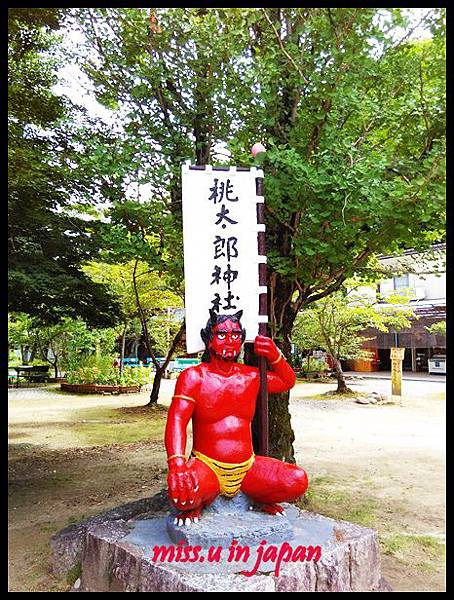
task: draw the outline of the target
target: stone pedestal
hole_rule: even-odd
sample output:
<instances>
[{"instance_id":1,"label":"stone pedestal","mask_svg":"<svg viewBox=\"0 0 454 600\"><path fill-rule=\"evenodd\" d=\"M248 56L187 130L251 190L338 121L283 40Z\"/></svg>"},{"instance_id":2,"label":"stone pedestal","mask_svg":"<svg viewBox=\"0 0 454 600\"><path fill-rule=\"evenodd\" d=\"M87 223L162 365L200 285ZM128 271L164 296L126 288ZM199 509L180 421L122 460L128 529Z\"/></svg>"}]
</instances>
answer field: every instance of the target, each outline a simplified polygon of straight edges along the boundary
<instances>
[{"instance_id":1,"label":"stone pedestal","mask_svg":"<svg viewBox=\"0 0 454 600\"><path fill-rule=\"evenodd\" d=\"M262 512L250 511L251 503L245 495L241 493L230 500L219 496L214 503L204 510L199 523L181 527L173 522L178 511L174 511L167 517L166 524L167 533L172 543L177 544L180 540L191 546L221 546L228 549L232 541L233 531L235 540L241 545L256 546L263 540L272 543L282 542L283 540L290 541L294 535L293 528L288 518L266 514Z\"/></svg>"},{"instance_id":2,"label":"stone pedestal","mask_svg":"<svg viewBox=\"0 0 454 600\"><path fill-rule=\"evenodd\" d=\"M156 496L126 505L63 530L53 537L54 569L60 576L79 564L82 578L77 585L78 591L273 591L386 591L390 589L381 577L378 539L374 530L300 510L293 505L284 505L287 517L272 516L249 510L250 501L240 493L234 500L217 499L203 514L199 523L175 528L165 491ZM246 549L236 558L231 546L233 539L235 552L239 545ZM214 554L209 561L209 546ZM244 572L255 573L248 577ZM200 545L198 552L193 549Z\"/></svg>"}]
</instances>

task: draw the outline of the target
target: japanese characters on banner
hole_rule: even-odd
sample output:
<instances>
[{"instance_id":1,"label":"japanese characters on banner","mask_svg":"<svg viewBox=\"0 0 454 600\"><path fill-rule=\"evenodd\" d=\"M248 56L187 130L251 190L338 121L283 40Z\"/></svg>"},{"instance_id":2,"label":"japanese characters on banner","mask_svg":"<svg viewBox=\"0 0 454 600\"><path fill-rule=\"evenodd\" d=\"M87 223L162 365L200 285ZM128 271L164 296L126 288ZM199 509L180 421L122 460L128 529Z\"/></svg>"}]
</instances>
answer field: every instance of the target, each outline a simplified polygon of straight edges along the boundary
<instances>
[{"instance_id":1,"label":"japanese characters on banner","mask_svg":"<svg viewBox=\"0 0 454 600\"><path fill-rule=\"evenodd\" d=\"M266 292L266 287L259 286L259 262L266 262L266 257L259 254L257 237L258 231L264 231L265 226L257 224L257 202L263 202L263 197L256 195L256 178L263 177L263 171L255 169L237 171L236 167L231 167L227 170L214 169L207 165L203 170L184 165L182 169L183 231L184 245L186 335L187 353L193 353L205 350L199 332L207 323L210 308L219 314L232 314L242 310L243 314L241 321L246 330L246 341L253 341L258 333L258 322L266 322L266 317L259 315L259 294Z\"/></svg>"}]
</instances>

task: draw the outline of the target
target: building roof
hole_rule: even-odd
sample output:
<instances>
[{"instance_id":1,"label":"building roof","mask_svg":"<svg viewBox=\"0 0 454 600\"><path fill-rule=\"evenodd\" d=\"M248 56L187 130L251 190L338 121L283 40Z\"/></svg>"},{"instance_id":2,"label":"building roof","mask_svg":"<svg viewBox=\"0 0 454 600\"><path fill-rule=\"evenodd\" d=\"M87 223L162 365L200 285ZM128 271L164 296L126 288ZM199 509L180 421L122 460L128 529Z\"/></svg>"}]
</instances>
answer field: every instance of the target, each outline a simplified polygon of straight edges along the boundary
<instances>
[{"instance_id":1,"label":"building roof","mask_svg":"<svg viewBox=\"0 0 454 600\"><path fill-rule=\"evenodd\" d=\"M378 255L378 260L393 258L398 258L402 256L406 256L416 254L423 254L425 253L411 248L398 254L382 255ZM446 243L442 243L440 244L435 244L431 246L431 251L441 251L446 250Z\"/></svg>"},{"instance_id":2,"label":"building roof","mask_svg":"<svg viewBox=\"0 0 454 600\"><path fill-rule=\"evenodd\" d=\"M427 331L428 327L435 323L446 319L446 302L444 298L440 300L424 300L414 301L409 304L415 311L416 318L410 318L411 323L411 327L398 333L399 343L400 347L418 347L422 348L441 347L445 347L446 343L446 339L444 335L438 334L432 334ZM367 328L364 332L364 336L375 338L375 344L377 348L390 348L395 344L393 332L384 333L372 328Z\"/></svg>"}]
</instances>

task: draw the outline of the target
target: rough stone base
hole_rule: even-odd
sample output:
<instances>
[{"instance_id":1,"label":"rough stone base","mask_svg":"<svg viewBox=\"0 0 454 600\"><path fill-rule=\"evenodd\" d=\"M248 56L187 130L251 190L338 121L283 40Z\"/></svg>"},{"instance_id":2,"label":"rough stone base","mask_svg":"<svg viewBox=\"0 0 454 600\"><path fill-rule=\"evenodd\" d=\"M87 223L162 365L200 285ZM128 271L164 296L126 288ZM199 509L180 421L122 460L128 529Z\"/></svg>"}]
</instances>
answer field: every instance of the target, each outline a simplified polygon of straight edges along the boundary
<instances>
[{"instance_id":1,"label":"rough stone base","mask_svg":"<svg viewBox=\"0 0 454 600\"><path fill-rule=\"evenodd\" d=\"M251 501L241 493L231 499L219 497L208 507L203 512L200 523L180 526L174 523L177 511L172 511L171 515L167 517L166 528L170 540L175 544L182 540L187 544L193 546L219 546L227 547L231 544L233 536L240 545L257 546L263 540L272 543L290 541L293 537L293 527L287 518L278 516L278 517L255 511L250 511Z\"/></svg>"},{"instance_id":2,"label":"rough stone base","mask_svg":"<svg viewBox=\"0 0 454 600\"><path fill-rule=\"evenodd\" d=\"M222 545L219 560L201 562L200 557L207 557L208 546L218 547L211 542L202 546L199 556L189 555L195 562L176 561L153 562L153 546L179 547L170 537L167 530L168 516L171 509L164 491L154 497L127 504L109 512L65 529L53 537L54 571L61 576L79 563L82 573L77 591L271 591L392 591L381 576L378 540L374 530L331 519L286 505L287 519L258 514L251 516L253 523L259 517L282 521L283 535L281 542L266 540L266 544L248 543L250 555L246 562L229 561L229 543L237 537L233 527ZM275 570L278 555L286 541L294 553L298 546L321 547L321 558L317 561L301 562L297 556L294 563L287 547L286 560L281 561L279 575ZM249 577L240 572L252 570L261 552L274 545L276 556L268 561L260 560L257 572ZM217 501L212 507L211 518L219 517L218 527L222 530L226 507ZM203 514L200 523L181 528L192 532L195 541L203 528ZM179 545L187 548L188 538L184 534Z\"/></svg>"}]
</instances>

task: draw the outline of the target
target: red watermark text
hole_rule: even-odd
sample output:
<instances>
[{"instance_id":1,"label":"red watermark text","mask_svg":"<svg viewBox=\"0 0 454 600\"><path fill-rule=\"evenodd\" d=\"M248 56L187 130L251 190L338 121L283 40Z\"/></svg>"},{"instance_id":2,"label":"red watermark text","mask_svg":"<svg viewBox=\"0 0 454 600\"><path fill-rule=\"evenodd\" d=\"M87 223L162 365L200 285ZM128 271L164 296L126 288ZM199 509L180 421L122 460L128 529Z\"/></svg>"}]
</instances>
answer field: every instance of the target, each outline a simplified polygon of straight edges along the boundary
<instances>
[{"instance_id":1,"label":"red watermark text","mask_svg":"<svg viewBox=\"0 0 454 600\"><path fill-rule=\"evenodd\" d=\"M282 563L318 561L321 557L322 550L320 546L305 546L299 545L293 548L289 543L285 542L278 546L269 544L264 539L257 547L243 546L239 544L237 540L233 540L230 546L226 548L211 546L204 550L201 546L190 546L182 539L177 545L163 546L155 545L151 550L151 558L152 562L183 563L201 563L205 562L218 563L225 559L228 563L245 563L251 559L255 561L253 569L241 571L243 575L250 577L258 572L262 563L274 563L274 573L278 577Z\"/></svg>"}]
</instances>

